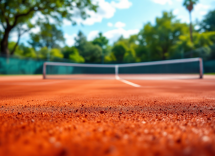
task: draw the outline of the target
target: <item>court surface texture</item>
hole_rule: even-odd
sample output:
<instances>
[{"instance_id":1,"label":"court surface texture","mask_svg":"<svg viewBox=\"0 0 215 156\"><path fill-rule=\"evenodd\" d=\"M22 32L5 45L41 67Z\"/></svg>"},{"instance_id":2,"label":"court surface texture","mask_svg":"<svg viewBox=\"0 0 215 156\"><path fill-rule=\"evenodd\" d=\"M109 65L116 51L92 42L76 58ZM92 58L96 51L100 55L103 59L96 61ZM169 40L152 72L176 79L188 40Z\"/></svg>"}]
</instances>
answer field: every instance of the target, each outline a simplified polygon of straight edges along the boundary
<instances>
[{"instance_id":1,"label":"court surface texture","mask_svg":"<svg viewBox=\"0 0 215 156\"><path fill-rule=\"evenodd\" d=\"M215 155L215 76L206 76L202 79L146 80L128 80L131 84L118 80L43 80L41 76L0 76L0 155L3 156L47 155L66 156L90 155L94 156L109 155L137 156L142 155L194 155Z\"/></svg>"}]
</instances>

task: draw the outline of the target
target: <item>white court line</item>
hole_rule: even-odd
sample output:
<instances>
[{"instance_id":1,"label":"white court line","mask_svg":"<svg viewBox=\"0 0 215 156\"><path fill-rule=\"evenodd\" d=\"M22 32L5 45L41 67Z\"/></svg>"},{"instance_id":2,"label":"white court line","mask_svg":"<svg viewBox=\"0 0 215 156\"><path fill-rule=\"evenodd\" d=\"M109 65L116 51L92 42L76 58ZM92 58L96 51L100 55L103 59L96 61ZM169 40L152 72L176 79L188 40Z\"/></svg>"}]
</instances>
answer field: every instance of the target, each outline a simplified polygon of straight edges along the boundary
<instances>
[{"instance_id":1,"label":"white court line","mask_svg":"<svg viewBox=\"0 0 215 156\"><path fill-rule=\"evenodd\" d=\"M139 85L126 80L121 79L118 75L116 75L116 79L122 82L132 86L135 87L140 88L138 87L142 87Z\"/></svg>"},{"instance_id":2,"label":"white court line","mask_svg":"<svg viewBox=\"0 0 215 156\"><path fill-rule=\"evenodd\" d=\"M123 82L134 87L142 87L140 85L133 83L129 81L120 79L119 81Z\"/></svg>"}]
</instances>

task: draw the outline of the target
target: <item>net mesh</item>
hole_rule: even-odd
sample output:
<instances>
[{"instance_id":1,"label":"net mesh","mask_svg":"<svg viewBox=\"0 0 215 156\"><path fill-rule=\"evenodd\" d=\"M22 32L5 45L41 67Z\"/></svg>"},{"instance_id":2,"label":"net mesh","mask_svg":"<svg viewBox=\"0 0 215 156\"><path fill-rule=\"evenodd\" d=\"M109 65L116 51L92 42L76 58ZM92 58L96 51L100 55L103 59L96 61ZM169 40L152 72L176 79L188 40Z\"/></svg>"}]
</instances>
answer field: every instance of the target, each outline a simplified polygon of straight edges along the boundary
<instances>
[{"instance_id":1,"label":"net mesh","mask_svg":"<svg viewBox=\"0 0 215 156\"><path fill-rule=\"evenodd\" d=\"M191 78L199 78L200 71L199 66L199 62L195 61L197 62L174 63L172 64L166 64L150 65L142 66L124 67L119 67L119 77L123 79L172 79Z\"/></svg>"},{"instance_id":2,"label":"net mesh","mask_svg":"<svg viewBox=\"0 0 215 156\"><path fill-rule=\"evenodd\" d=\"M115 65L110 65L88 64L84 64L64 63L46 62L44 65L44 78L53 79L57 78L58 79L113 79L117 78L126 79L170 79L175 78L173 79L182 78L197 78L202 77L203 71L202 64L202 60L198 58L193 59L172 60L164 61L151 62L141 63L123 64Z\"/></svg>"},{"instance_id":3,"label":"net mesh","mask_svg":"<svg viewBox=\"0 0 215 156\"><path fill-rule=\"evenodd\" d=\"M55 78L60 79L58 78L65 79L114 79L115 72L115 68L113 67L97 67L73 66L71 63L71 66L66 65L56 65L58 66L48 64L47 66L46 64L46 78L55 79Z\"/></svg>"}]
</instances>

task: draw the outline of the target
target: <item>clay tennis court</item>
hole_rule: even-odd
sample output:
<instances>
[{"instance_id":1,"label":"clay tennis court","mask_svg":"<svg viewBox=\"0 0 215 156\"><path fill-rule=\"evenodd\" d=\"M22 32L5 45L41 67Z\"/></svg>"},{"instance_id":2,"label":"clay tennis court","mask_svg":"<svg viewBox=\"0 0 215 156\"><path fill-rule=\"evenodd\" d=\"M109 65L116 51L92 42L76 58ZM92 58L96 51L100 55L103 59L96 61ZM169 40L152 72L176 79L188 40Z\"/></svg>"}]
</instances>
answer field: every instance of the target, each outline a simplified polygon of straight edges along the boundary
<instances>
[{"instance_id":1,"label":"clay tennis court","mask_svg":"<svg viewBox=\"0 0 215 156\"><path fill-rule=\"evenodd\" d=\"M29 155L54 155L58 156L77 155L90 155L94 156L107 155L150 155L215 155L215 76L206 76L202 79L185 79L163 80L128 80L141 87L135 87L118 80L43 80L41 76L4 76L0 77L0 143L0 156Z\"/></svg>"}]
</instances>

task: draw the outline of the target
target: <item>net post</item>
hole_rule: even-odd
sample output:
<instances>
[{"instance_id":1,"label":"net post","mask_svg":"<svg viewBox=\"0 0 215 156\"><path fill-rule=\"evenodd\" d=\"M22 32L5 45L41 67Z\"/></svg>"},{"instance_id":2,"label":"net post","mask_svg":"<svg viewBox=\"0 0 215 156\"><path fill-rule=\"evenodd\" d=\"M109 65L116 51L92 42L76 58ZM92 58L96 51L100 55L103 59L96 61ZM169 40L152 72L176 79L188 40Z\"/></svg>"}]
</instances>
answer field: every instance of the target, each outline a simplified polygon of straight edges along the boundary
<instances>
[{"instance_id":1,"label":"net post","mask_svg":"<svg viewBox=\"0 0 215 156\"><path fill-rule=\"evenodd\" d=\"M203 62L202 58L199 58L199 62L200 70L200 79L203 79Z\"/></svg>"},{"instance_id":2,"label":"net post","mask_svg":"<svg viewBox=\"0 0 215 156\"><path fill-rule=\"evenodd\" d=\"M118 67L120 66L116 65L115 66L115 77L118 81L120 79L118 75Z\"/></svg>"},{"instance_id":3,"label":"net post","mask_svg":"<svg viewBox=\"0 0 215 156\"><path fill-rule=\"evenodd\" d=\"M43 79L46 79L46 63L44 63L43 66Z\"/></svg>"}]
</instances>

